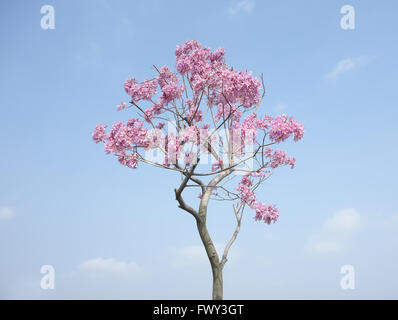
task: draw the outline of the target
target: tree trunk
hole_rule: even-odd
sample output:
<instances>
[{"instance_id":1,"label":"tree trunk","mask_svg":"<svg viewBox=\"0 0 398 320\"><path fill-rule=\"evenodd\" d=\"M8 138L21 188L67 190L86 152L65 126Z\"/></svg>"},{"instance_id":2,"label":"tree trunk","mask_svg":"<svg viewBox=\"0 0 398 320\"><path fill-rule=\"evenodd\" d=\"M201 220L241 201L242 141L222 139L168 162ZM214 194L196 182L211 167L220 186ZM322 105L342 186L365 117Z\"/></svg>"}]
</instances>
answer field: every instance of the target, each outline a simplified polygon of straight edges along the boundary
<instances>
[{"instance_id":1,"label":"tree trunk","mask_svg":"<svg viewBox=\"0 0 398 320\"><path fill-rule=\"evenodd\" d=\"M197 224L198 229L202 242L204 246L211 265L213 278L213 287L212 300L223 300L223 286L222 269L217 252L211 239L206 226L205 222L201 221L198 221Z\"/></svg>"},{"instance_id":2,"label":"tree trunk","mask_svg":"<svg viewBox=\"0 0 398 320\"><path fill-rule=\"evenodd\" d=\"M214 245L208 232L206 224L208 203L210 199L211 194L217 184L226 177L233 171L231 170L226 170L221 173L211 180L202 196L197 217L196 215L197 226L202 242L204 246L211 265L213 277L213 292L212 296L213 300L223 300L223 278L222 276L223 264L221 264L220 260Z\"/></svg>"},{"instance_id":3,"label":"tree trunk","mask_svg":"<svg viewBox=\"0 0 398 320\"><path fill-rule=\"evenodd\" d=\"M215 300L222 300L223 298L223 282L222 267L220 266L217 268L212 268L213 278L213 290L212 299Z\"/></svg>"}]
</instances>

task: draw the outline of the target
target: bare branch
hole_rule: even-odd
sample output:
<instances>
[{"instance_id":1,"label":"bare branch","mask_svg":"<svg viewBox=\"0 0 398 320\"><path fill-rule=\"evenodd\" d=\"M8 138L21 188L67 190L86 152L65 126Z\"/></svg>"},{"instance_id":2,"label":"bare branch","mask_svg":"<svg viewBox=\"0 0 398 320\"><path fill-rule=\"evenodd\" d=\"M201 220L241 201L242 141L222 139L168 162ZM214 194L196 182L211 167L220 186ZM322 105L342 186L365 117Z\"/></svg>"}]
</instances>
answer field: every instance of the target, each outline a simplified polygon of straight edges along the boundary
<instances>
[{"instance_id":1,"label":"bare branch","mask_svg":"<svg viewBox=\"0 0 398 320\"><path fill-rule=\"evenodd\" d=\"M203 194L205 191L205 184L199 179L195 177L193 177L193 170L191 175L190 173L189 175L189 179L197 184L197 185L201 187ZM182 174L187 175L186 171L183 171L179 165L177 164L175 164L175 167L179 170L180 170ZM199 162L199 160L197 160L197 163L195 167L196 167Z\"/></svg>"},{"instance_id":2,"label":"bare branch","mask_svg":"<svg viewBox=\"0 0 398 320\"><path fill-rule=\"evenodd\" d=\"M237 206L233 205L233 207L235 215L237 221L237 225L235 230L231 238L227 244L224 250L222 258L220 264L221 268L223 268L228 259L227 260L228 253L232 245L236 239L239 232L240 231L241 223L242 218L244 209L244 205L241 205L238 209ZM240 215L239 211L241 211Z\"/></svg>"},{"instance_id":3,"label":"bare branch","mask_svg":"<svg viewBox=\"0 0 398 320\"><path fill-rule=\"evenodd\" d=\"M177 200L179 204L179 208L180 208L190 213L197 221L201 219L200 218L198 212L194 209L185 203L185 202L181 195L194 171L198 163L198 162L192 166L189 172L184 172L185 177L182 182L179 188L174 190L175 192L176 200Z\"/></svg>"}]
</instances>

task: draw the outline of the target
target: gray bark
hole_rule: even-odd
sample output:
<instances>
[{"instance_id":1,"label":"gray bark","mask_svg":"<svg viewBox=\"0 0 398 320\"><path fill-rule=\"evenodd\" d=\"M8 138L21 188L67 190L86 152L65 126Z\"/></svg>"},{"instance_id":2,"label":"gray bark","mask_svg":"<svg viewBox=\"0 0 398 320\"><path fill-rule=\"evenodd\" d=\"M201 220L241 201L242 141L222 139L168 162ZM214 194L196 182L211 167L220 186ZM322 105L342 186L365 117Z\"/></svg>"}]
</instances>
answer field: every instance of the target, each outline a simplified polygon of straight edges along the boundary
<instances>
[{"instance_id":1,"label":"gray bark","mask_svg":"<svg viewBox=\"0 0 398 320\"><path fill-rule=\"evenodd\" d=\"M207 211L208 205L212 192L219 182L232 173L232 169L226 170L220 173L214 178L210 182L207 186L203 185L200 180L192 177L192 175L197 165L194 165L188 173L184 173L185 177L182 182L180 187L175 190L176 199L178 202L180 208L188 212L196 219L198 232L206 251L211 266L213 278L213 289L212 296L213 300L223 300L223 279L222 272L226 259L221 262L218 255L213 242L207 229L206 218L207 220ZM187 184L188 180L192 180L202 186L202 197L198 212L187 204L182 197L182 193Z\"/></svg>"},{"instance_id":2,"label":"gray bark","mask_svg":"<svg viewBox=\"0 0 398 320\"><path fill-rule=\"evenodd\" d=\"M209 184L206 188L201 200L200 204L198 217L197 222L197 226L201 239L206 251L211 266L213 278L213 283L212 300L223 300L223 278L222 276L223 264L221 264L220 260L212 240L208 232L206 224L208 203L210 199L211 194L215 186L232 172L232 170L226 170L215 177Z\"/></svg>"},{"instance_id":3,"label":"gray bark","mask_svg":"<svg viewBox=\"0 0 398 320\"><path fill-rule=\"evenodd\" d=\"M223 300L223 288L222 269L217 252L208 232L206 225L197 220L197 225L198 229L201 239L206 251L211 266L213 279L213 287L212 300Z\"/></svg>"}]
</instances>

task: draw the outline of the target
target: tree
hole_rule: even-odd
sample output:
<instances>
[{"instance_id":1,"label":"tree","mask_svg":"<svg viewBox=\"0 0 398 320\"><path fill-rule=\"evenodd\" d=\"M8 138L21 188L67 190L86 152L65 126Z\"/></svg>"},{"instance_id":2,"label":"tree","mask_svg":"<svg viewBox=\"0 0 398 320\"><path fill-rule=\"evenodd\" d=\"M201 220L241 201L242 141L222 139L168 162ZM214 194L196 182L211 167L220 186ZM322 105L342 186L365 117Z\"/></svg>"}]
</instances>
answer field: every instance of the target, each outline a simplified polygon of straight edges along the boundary
<instances>
[{"instance_id":1,"label":"tree","mask_svg":"<svg viewBox=\"0 0 398 320\"><path fill-rule=\"evenodd\" d=\"M132 98L128 106L124 101L118 106L118 110L127 109L135 109L139 117L128 120L126 124L119 122L113 125L108 134L102 124L97 125L93 134L94 141L104 143L105 153L116 155L120 163L132 169L137 168L139 162L174 171L181 175L181 183L174 191L178 207L192 215L195 220L199 234L210 262L213 276L213 299L223 299L223 269L228 257L228 253L240 230L244 210L247 206L255 212L254 220L269 223L278 221L279 211L274 205L266 205L257 199L255 192L262 182L269 178L277 167L287 165L293 168L296 160L287 156L286 152L270 148L292 137L296 142L303 137L304 129L302 124L285 115L257 117L257 113L265 94L264 84L262 75L260 80L244 70L240 72L226 65L224 48L220 48L213 52L196 41L187 41L175 49L177 73L173 73L165 66L159 69L154 65L157 74L155 78L139 82L134 78L127 79L124 84L125 91ZM207 228L208 205L210 200L231 201L236 223L236 227L221 256L219 256ZM199 195L200 203L197 209L189 205L183 198L183 191L196 186L200 191ZM236 187L232 184L238 176L239 181Z\"/></svg>"}]
</instances>

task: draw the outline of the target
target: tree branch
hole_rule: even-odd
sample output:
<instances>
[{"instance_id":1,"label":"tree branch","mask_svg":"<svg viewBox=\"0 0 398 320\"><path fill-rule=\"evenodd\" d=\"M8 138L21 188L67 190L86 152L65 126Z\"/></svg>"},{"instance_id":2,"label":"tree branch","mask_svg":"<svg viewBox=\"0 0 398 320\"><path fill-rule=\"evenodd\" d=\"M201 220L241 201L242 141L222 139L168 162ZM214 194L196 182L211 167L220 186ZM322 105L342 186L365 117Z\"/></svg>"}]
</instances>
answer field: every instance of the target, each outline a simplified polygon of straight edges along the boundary
<instances>
[{"instance_id":1,"label":"tree branch","mask_svg":"<svg viewBox=\"0 0 398 320\"><path fill-rule=\"evenodd\" d=\"M235 230L230 240L227 244L224 250L220 265L222 269L227 261L228 261L227 257L229 250L236 239L238 234L240 230L242 217L244 208L242 205L240 208L237 208L234 204L233 207L234 211L237 221L237 225ZM239 216L239 211L242 210L241 214Z\"/></svg>"},{"instance_id":2,"label":"tree branch","mask_svg":"<svg viewBox=\"0 0 398 320\"><path fill-rule=\"evenodd\" d=\"M185 202L181 195L192 175L198 163L198 160L197 163L192 166L189 172L184 173L185 177L180 186L178 189L174 189L176 198L177 202L178 201L179 205L178 207L190 213L197 221L200 220L199 215L197 211L187 204Z\"/></svg>"}]
</instances>

